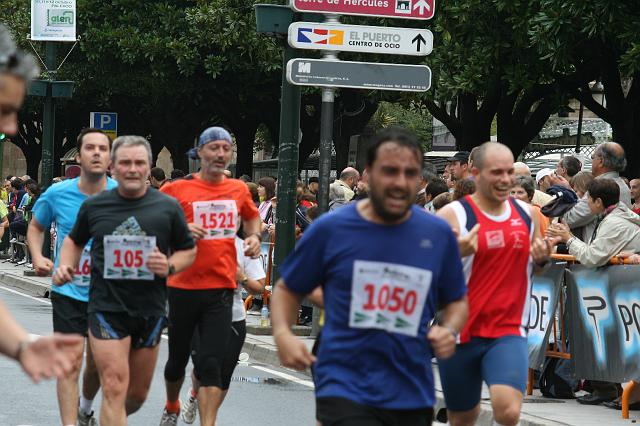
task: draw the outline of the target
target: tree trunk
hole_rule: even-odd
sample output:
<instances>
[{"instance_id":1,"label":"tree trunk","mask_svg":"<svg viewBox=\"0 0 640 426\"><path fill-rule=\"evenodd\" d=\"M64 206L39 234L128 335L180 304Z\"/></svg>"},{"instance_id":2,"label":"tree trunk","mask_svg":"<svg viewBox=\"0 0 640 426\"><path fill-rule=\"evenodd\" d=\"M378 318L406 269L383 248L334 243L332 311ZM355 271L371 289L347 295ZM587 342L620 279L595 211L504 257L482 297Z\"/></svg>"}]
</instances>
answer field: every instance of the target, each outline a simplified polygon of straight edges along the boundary
<instances>
[{"instance_id":1,"label":"tree trunk","mask_svg":"<svg viewBox=\"0 0 640 426\"><path fill-rule=\"evenodd\" d=\"M253 148L255 139L255 135L259 124L256 120L247 120L243 125L233 129L234 134L236 138L237 150L237 155L235 176L239 177L245 174L251 176L252 176L253 159Z\"/></svg>"}]
</instances>

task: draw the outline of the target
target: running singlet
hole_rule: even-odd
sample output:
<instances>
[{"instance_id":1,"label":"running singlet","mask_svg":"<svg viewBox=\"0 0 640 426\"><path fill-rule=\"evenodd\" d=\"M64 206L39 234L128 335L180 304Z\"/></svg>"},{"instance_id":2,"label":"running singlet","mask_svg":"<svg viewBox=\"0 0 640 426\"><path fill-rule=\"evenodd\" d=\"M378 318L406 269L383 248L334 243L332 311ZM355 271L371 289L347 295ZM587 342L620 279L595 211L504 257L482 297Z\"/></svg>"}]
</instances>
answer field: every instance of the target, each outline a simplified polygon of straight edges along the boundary
<instances>
[{"instance_id":1,"label":"running singlet","mask_svg":"<svg viewBox=\"0 0 640 426\"><path fill-rule=\"evenodd\" d=\"M202 289L235 289L237 263L235 247L235 236L240 224L240 219L250 220L260 216L247 187L242 181L225 178L221 183L212 183L205 181L193 174L184 178L165 184L160 190L164 193L177 199L181 206L188 223L195 223L203 227L207 232L207 237L197 241L197 255L193 264L187 269L169 277L168 286L187 290Z\"/></svg>"},{"instance_id":2,"label":"running singlet","mask_svg":"<svg viewBox=\"0 0 640 426\"><path fill-rule=\"evenodd\" d=\"M64 239L71 230L76 220L81 204L89 197L78 189L79 177L51 185L38 199L33 208L33 217L48 233L52 222L55 222L57 235L56 244L56 253L59 253ZM90 243L84 250L74 281L61 286L51 286L52 291L87 303L89 295L90 271ZM117 182L111 178L107 178L106 190L112 189L117 186ZM54 262L56 269L60 257L56 256Z\"/></svg>"},{"instance_id":3,"label":"running singlet","mask_svg":"<svg viewBox=\"0 0 640 426\"><path fill-rule=\"evenodd\" d=\"M460 235L465 235L476 223L480 224L478 236L478 248L475 254L463 258L468 289L469 317L460 335L460 343L467 343L472 337L495 338L510 335L527 336L526 329L529 318L529 303L532 268L530 257L530 243L533 232L533 222L531 218L529 206L525 203L510 197L505 203L505 212L499 216L490 216L479 209L469 195L451 204L458 220Z\"/></svg>"},{"instance_id":4,"label":"running singlet","mask_svg":"<svg viewBox=\"0 0 640 426\"><path fill-rule=\"evenodd\" d=\"M431 362L432 351L426 337L429 323L439 306L461 299L466 291L456 238L446 222L413 205L410 218L401 224L390 226L376 224L362 218L354 203L321 217L310 226L279 270L288 288L299 294L307 294L320 284L323 288L326 314L314 375L317 397L341 397L357 403L384 409L419 409L433 406L435 400Z\"/></svg>"}]
</instances>

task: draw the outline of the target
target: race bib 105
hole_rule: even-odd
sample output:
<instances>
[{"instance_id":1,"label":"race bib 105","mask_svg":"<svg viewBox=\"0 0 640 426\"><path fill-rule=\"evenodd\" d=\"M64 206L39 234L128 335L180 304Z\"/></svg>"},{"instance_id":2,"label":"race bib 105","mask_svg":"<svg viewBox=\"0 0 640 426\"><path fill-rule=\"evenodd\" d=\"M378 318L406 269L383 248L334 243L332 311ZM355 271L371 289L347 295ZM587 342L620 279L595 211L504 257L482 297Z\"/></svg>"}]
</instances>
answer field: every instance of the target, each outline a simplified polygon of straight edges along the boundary
<instances>
[{"instance_id":1,"label":"race bib 105","mask_svg":"<svg viewBox=\"0 0 640 426\"><path fill-rule=\"evenodd\" d=\"M237 206L235 200L215 200L211 201L203 201L193 202L193 208L194 222L204 228L207 232L205 239L217 239L234 238L237 230L238 217Z\"/></svg>"},{"instance_id":2,"label":"race bib 105","mask_svg":"<svg viewBox=\"0 0 640 426\"><path fill-rule=\"evenodd\" d=\"M422 316L427 296L431 285L432 277L431 271L414 267L390 263L369 261L355 261L354 265L349 322L350 328L373 328L406 335L416 337Z\"/></svg>"},{"instance_id":3,"label":"race bib 105","mask_svg":"<svg viewBox=\"0 0 640 426\"><path fill-rule=\"evenodd\" d=\"M108 279L141 280L154 280L154 275L146 266L146 262L149 255L156 246L156 236L107 235L103 238L105 264L103 278Z\"/></svg>"}]
</instances>

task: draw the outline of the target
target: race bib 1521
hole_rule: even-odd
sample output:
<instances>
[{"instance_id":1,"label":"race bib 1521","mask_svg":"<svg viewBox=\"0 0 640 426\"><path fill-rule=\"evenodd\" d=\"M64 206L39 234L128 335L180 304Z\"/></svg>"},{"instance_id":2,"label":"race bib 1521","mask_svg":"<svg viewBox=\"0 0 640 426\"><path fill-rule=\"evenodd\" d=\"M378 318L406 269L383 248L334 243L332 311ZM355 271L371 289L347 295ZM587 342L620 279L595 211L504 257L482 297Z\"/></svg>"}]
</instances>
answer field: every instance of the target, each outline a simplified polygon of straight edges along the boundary
<instances>
[{"instance_id":1,"label":"race bib 1521","mask_svg":"<svg viewBox=\"0 0 640 426\"><path fill-rule=\"evenodd\" d=\"M204 228L207 232L205 239L217 239L234 238L237 230L238 216L237 205L234 200L214 200L210 201L203 201L193 202L193 210L194 222Z\"/></svg>"},{"instance_id":2,"label":"race bib 1521","mask_svg":"<svg viewBox=\"0 0 640 426\"><path fill-rule=\"evenodd\" d=\"M416 337L417 335L428 293L431 285L432 277L431 271L414 267L391 263L358 260L354 262L349 323L350 328L373 328L406 335Z\"/></svg>"},{"instance_id":3,"label":"race bib 1521","mask_svg":"<svg viewBox=\"0 0 640 426\"><path fill-rule=\"evenodd\" d=\"M103 278L108 279L141 280L154 280L154 274L146 266L147 258L156 246L156 236L107 235L103 237L104 253L104 271Z\"/></svg>"}]
</instances>

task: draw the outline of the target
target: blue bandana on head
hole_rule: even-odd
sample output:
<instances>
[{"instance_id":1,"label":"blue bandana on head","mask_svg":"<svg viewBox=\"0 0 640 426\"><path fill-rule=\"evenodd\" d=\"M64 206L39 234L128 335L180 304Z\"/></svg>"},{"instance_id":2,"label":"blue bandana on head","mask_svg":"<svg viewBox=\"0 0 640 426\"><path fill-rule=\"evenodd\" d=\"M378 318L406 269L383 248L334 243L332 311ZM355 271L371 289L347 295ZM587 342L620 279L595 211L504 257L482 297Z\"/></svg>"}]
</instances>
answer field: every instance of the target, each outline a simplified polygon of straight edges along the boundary
<instances>
[{"instance_id":1,"label":"blue bandana on head","mask_svg":"<svg viewBox=\"0 0 640 426\"><path fill-rule=\"evenodd\" d=\"M230 144L233 144L231 136L228 131L221 127L214 126L206 129L200 134L197 147L193 148L187 152L188 157L192 159L199 159L197 152L199 148L210 142L215 141L222 140L226 141Z\"/></svg>"}]
</instances>

